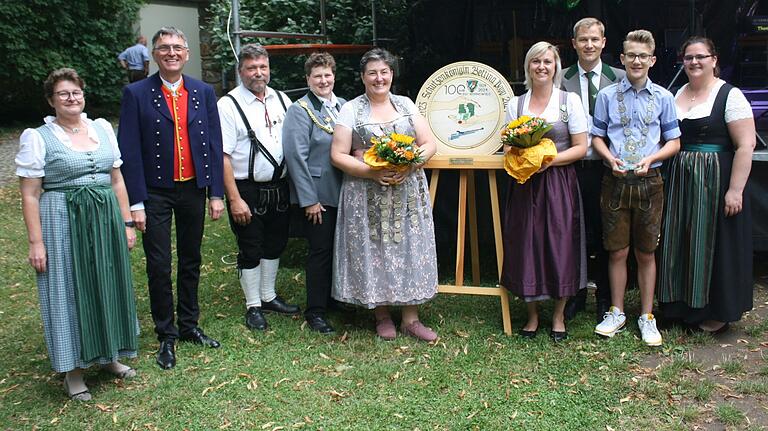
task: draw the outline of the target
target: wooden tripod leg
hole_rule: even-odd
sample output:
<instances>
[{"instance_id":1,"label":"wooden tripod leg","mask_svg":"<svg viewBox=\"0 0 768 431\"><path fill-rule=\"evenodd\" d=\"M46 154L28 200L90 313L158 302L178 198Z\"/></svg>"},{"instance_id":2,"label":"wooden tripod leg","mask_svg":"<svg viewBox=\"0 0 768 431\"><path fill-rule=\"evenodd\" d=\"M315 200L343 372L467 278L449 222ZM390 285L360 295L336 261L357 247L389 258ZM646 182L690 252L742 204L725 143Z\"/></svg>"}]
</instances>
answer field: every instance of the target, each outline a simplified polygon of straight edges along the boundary
<instances>
[{"instance_id":1,"label":"wooden tripod leg","mask_svg":"<svg viewBox=\"0 0 768 431\"><path fill-rule=\"evenodd\" d=\"M457 232L457 241L455 281L455 286L464 286L464 253L465 239L466 217L467 191L467 179L468 175L467 170L460 170L458 197Z\"/></svg>"},{"instance_id":2,"label":"wooden tripod leg","mask_svg":"<svg viewBox=\"0 0 768 431\"><path fill-rule=\"evenodd\" d=\"M492 215L494 230L494 237L496 250L497 266L499 277L501 276L503 261L503 249L500 214L496 174L495 170L488 170L489 182L489 192L492 210ZM500 297L502 313L503 325L505 334L510 335L512 334L511 318L508 293L506 289L502 286L499 293Z\"/></svg>"},{"instance_id":3,"label":"wooden tripod leg","mask_svg":"<svg viewBox=\"0 0 768 431\"><path fill-rule=\"evenodd\" d=\"M440 174L440 169L432 169L431 173L431 177L429 185L430 203L432 209L434 210L434 206L436 197L436 192Z\"/></svg>"},{"instance_id":4,"label":"wooden tripod leg","mask_svg":"<svg viewBox=\"0 0 768 431\"><path fill-rule=\"evenodd\" d=\"M475 172L471 170L468 174L468 198L469 220L470 242L470 247L473 283L476 287L480 285L480 268L479 255L478 238L477 219L475 181Z\"/></svg>"}]
</instances>

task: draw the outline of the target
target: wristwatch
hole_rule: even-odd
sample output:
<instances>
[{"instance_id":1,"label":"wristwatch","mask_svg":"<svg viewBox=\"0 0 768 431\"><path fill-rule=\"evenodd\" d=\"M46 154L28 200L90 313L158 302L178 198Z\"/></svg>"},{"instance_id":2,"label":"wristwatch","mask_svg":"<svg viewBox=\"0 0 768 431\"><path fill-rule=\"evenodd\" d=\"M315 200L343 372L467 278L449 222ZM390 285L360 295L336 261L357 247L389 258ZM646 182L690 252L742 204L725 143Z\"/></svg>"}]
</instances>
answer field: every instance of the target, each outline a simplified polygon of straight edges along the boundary
<instances>
[{"instance_id":1,"label":"wristwatch","mask_svg":"<svg viewBox=\"0 0 768 431\"><path fill-rule=\"evenodd\" d=\"M128 221L126 221L124 222L126 227L133 228L135 228L135 222L132 220Z\"/></svg>"}]
</instances>

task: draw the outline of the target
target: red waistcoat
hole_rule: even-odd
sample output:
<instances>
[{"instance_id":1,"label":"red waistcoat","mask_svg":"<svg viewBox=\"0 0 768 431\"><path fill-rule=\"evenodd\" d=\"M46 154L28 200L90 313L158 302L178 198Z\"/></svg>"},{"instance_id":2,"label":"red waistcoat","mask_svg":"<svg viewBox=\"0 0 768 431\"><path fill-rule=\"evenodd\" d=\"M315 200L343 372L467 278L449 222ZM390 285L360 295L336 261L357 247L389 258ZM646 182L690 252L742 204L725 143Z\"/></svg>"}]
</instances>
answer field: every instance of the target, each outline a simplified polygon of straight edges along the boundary
<instances>
[{"instance_id":1,"label":"red waistcoat","mask_svg":"<svg viewBox=\"0 0 768 431\"><path fill-rule=\"evenodd\" d=\"M187 124L188 96L189 94L182 82L175 95L166 87L162 85L162 91L169 109L174 120L174 181L187 181L195 177L195 169L189 144L189 137Z\"/></svg>"}]
</instances>

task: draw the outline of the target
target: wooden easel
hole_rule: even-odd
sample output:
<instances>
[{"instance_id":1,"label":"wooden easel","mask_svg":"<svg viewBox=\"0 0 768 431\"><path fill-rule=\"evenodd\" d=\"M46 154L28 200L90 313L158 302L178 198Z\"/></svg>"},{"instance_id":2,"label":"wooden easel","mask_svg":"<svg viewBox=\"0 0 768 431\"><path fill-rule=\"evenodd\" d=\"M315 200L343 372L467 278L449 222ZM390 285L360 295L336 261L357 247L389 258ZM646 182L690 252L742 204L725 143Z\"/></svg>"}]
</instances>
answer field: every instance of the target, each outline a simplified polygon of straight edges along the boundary
<instances>
[{"instance_id":1,"label":"wooden easel","mask_svg":"<svg viewBox=\"0 0 768 431\"><path fill-rule=\"evenodd\" d=\"M503 260L503 250L501 232L501 225L496 177L496 170L503 168L503 155L469 156L458 156L436 155L428 161L425 167L431 169L430 194L431 203L434 208L435 199L441 170L446 169L454 169L459 170L457 246L456 258L455 285L438 285L438 292L443 293L500 296L504 332L509 336L512 332L508 294L504 287L480 287L480 276L474 172L478 170L487 170L492 214L498 273L500 278ZM469 208L469 223L472 272L474 286L464 286L464 256L467 208Z\"/></svg>"}]
</instances>

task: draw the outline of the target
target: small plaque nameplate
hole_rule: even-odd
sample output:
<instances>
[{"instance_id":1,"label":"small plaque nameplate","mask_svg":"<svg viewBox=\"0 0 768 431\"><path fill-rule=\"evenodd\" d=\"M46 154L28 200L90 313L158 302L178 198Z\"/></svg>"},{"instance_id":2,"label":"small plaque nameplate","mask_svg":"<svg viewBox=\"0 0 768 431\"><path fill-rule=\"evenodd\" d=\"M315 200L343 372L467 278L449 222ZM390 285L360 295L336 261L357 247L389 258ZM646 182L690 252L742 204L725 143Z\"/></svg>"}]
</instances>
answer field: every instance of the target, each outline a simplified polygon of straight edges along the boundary
<instances>
[{"instance_id":1,"label":"small plaque nameplate","mask_svg":"<svg viewBox=\"0 0 768 431\"><path fill-rule=\"evenodd\" d=\"M475 162L473 158L450 158L449 160L449 164L452 165L471 165Z\"/></svg>"}]
</instances>

